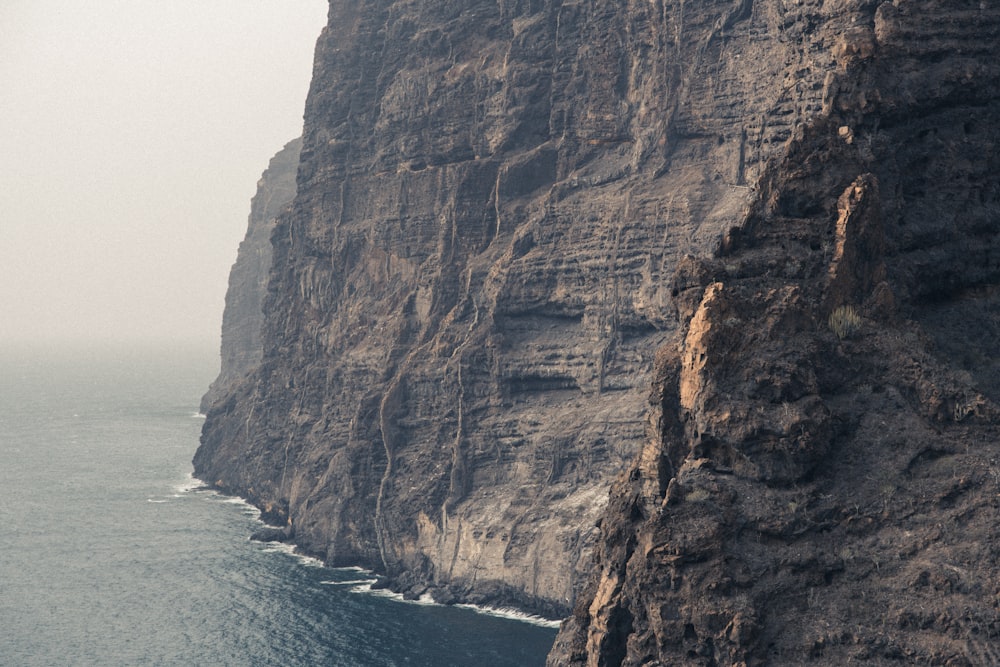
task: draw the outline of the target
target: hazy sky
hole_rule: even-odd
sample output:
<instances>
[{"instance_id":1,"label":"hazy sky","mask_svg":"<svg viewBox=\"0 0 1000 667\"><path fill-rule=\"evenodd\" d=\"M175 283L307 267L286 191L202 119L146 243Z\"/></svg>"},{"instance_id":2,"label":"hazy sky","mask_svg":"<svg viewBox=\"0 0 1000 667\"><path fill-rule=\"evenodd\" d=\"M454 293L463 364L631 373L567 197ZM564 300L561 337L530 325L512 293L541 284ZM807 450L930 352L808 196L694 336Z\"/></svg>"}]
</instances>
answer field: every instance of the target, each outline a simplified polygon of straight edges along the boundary
<instances>
[{"instance_id":1,"label":"hazy sky","mask_svg":"<svg viewBox=\"0 0 1000 667\"><path fill-rule=\"evenodd\" d=\"M217 341L228 273L246 226L250 199L269 158L300 131L315 42L326 19L327 2L317 0L0 0L0 344L19 339L103 338L116 340L171 339Z\"/></svg>"}]
</instances>

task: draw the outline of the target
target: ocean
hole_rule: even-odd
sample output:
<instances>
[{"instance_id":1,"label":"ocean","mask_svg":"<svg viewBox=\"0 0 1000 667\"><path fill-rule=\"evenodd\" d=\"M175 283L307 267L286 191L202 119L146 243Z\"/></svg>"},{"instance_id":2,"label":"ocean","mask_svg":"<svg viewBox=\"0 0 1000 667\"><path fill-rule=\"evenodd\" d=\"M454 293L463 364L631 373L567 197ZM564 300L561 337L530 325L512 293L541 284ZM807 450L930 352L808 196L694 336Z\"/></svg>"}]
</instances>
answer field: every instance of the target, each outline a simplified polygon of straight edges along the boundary
<instances>
[{"instance_id":1,"label":"ocean","mask_svg":"<svg viewBox=\"0 0 1000 667\"><path fill-rule=\"evenodd\" d=\"M406 602L368 589L370 572L331 568L292 553L285 545L250 542L247 536L260 525L256 511L240 500L212 492L191 477L191 464L203 419L195 410L218 365L214 350L179 346L137 348L86 346L56 350L39 347L0 349L0 665L20 666L121 665L196 665L465 666L488 667L543 665L556 628L465 608Z\"/></svg>"}]
</instances>

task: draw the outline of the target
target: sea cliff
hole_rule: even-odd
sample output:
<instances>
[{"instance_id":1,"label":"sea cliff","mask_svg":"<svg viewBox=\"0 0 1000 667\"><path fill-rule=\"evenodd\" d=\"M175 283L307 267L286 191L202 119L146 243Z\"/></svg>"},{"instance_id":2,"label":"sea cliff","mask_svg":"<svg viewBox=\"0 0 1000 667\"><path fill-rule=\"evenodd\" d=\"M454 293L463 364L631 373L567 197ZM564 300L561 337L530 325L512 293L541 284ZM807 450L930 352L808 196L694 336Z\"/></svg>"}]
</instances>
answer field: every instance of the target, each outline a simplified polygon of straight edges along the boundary
<instances>
[{"instance_id":1,"label":"sea cliff","mask_svg":"<svg viewBox=\"0 0 1000 667\"><path fill-rule=\"evenodd\" d=\"M522 606L548 614L571 613L551 657L552 664L831 664L896 655L990 657L975 636L997 638L996 608L962 613L1000 590L990 557L996 515L998 281L998 10L980 2L664 1L571 3L552 0L448 3L335 0L317 47L294 198L275 223L257 364L212 398L195 466L198 477L258 504L287 537L332 565L361 565L378 570L407 594ZM886 607L906 591L915 608ZM879 618L896 626L869 632Z\"/></svg>"},{"instance_id":2,"label":"sea cliff","mask_svg":"<svg viewBox=\"0 0 1000 667\"><path fill-rule=\"evenodd\" d=\"M270 161L257 184L257 191L252 199L246 234L238 249L236 260L230 272L222 324L220 353L221 361L220 372L201 400L201 411L206 414L213 405L228 398L236 384L257 368L263 353L261 334L264 319L263 304L266 294L272 260L271 237L277 215L290 203L296 192L295 182L301 145L301 139L295 139L282 148Z\"/></svg>"},{"instance_id":3,"label":"sea cliff","mask_svg":"<svg viewBox=\"0 0 1000 667\"><path fill-rule=\"evenodd\" d=\"M672 284L681 324L675 341L660 349L651 410L657 428L628 472L614 484L592 578L550 654L549 665L986 665L1000 662L999 562L1000 456L998 357L1000 342L1000 132L1000 10L986 2L898 2L818 3L812 8L808 50L827 56L822 110L797 128L755 181L755 201L710 253L678 265Z\"/></svg>"}]
</instances>

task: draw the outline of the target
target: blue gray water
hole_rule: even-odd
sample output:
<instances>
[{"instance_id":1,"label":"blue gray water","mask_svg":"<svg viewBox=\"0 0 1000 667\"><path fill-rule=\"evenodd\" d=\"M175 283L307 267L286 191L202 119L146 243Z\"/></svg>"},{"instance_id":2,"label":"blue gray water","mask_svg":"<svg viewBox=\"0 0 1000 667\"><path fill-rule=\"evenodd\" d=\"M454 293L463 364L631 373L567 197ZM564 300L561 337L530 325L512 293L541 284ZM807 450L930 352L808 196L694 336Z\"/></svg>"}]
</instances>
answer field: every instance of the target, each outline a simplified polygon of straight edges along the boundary
<instances>
[{"instance_id":1,"label":"blue gray water","mask_svg":"<svg viewBox=\"0 0 1000 667\"><path fill-rule=\"evenodd\" d=\"M511 666L542 665L556 629L457 608L407 603L365 592L350 582L367 579L364 572L324 568L274 545L249 542L246 536L259 525L253 511L238 501L198 487L189 473L202 421L195 408L217 365L211 350L181 349L0 349L0 665L346 665Z\"/></svg>"}]
</instances>

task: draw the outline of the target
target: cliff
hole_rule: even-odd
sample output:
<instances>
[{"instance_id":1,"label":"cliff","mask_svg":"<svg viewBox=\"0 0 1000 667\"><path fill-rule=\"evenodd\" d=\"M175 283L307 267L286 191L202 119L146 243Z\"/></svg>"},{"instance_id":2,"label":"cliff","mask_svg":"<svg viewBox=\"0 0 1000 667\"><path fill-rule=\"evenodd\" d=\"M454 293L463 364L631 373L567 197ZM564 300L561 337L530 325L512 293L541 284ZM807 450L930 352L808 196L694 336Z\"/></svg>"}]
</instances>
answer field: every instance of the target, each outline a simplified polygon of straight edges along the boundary
<instances>
[{"instance_id":1,"label":"cliff","mask_svg":"<svg viewBox=\"0 0 1000 667\"><path fill-rule=\"evenodd\" d=\"M976 627L989 638L992 607L965 612L998 590L989 562L994 489L998 252L996 11L980 3L740 0L612 2L335 0L317 47L294 201L275 225L259 365L210 407L195 465L197 476L254 502L299 545L334 565L371 566L409 594L522 605L552 615L573 611L550 658L553 664L789 664L816 653L818 660L937 650L906 641L918 628L933 627L936 638ZM878 605L908 585L924 606L892 615ZM948 606L947 618L926 610L936 595Z\"/></svg>"},{"instance_id":2,"label":"cliff","mask_svg":"<svg viewBox=\"0 0 1000 667\"><path fill-rule=\"evenodd\" d=\"M272 256L270 238L276 216L290 203L296 192L295 180L302 139L294 139L272 158L257 185L257 191L252 199L246 234L238 249L236 260L230 272L223 314L221 338L221 364L220 373L201 400L201 412L207 414L214 404L226 398L234 385L256 368L262 357L261 331L264 319L262 307L266 294Z\"/></svg>"},{"instance_id":3,"label":"cliff","mask_svg":"<svg viewBox=\"0 0 1000 667\"><path fill-rule=\"evenodd\" d=\"M209 412L195 465L198 476L257 503L303 547L333 563L375 567L415 594L430 586L438 597L517 603L550 613L567 613L584 577L611 482L639 450L647 428L647 397L655 352L677 328L670 279L683 256L704 253L738 222L767 161L808 117L821 111L825 71L809 67L816 53L767 36L780 25L802 34L811 20L807 9L768 14L764 27L735 30L753 16L751 3L707 2L696 12L656 3L466 2L439 7L420 2L332 2L329 26L318 40L313 83L306 106L297 196L276 227L260 367Z\"/></svg>"},{"instance_id":4,"label":"cliff","mask_svg":"<svg viewBox=\"0 0 1000 667\"><path fill-rule=\"evenodd\" d=\"M815 6L813 42L829 60L824 109L798 129L757 181L755 202L712 254L681 264L673 280L683 328L659 356L652 404L657 426L632 468L615 483L597 551L596 572L550 655L549 665L983 665L1000 663L1000 534L1000 423L997 351L1000 344L1000 132L1000 11L990 4L926 0ZM830 28L847 18L851 31Z\"/></svg>"}]
</instances>

